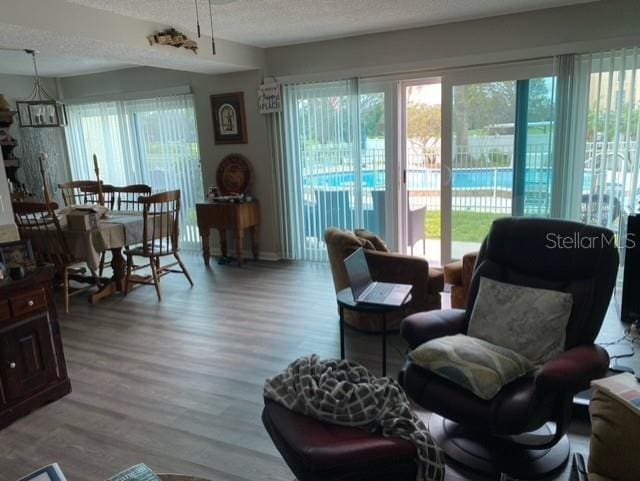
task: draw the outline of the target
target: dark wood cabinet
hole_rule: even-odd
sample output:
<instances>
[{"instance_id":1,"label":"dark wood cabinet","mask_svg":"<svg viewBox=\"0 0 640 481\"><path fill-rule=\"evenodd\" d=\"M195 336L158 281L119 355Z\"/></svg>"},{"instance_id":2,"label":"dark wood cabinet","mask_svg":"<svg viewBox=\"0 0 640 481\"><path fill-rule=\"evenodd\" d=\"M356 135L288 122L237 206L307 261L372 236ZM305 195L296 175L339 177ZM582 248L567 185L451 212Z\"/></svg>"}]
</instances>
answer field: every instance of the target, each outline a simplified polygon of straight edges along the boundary
<instances>
[{"instance_id":1,"label":"dark wood cabinet","mask_svg":"<svg viewBox=\"0 0 640 481\"><path fill-rule=\"evenodd\" d=\"M52 296L52 283L53 269L44 267L36 270L20 281L8 281L0 282L0 429L19 418L47 403L58 399L72 391L67 374L55 305Z\"/></svg>"}]
</instances>

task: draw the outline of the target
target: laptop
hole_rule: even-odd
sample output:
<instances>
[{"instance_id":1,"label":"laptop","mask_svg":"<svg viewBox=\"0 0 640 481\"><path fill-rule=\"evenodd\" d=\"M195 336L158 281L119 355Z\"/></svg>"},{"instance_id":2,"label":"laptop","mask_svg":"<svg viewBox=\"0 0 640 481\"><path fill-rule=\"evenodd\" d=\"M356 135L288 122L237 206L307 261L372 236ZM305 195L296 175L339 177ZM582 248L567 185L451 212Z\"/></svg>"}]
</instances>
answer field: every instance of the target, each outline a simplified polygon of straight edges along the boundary
<instances>
[{"instance_id":1,"label":"laptop","mask_svg":"<svg viewBox=\"0 0 640 481\"><path fill-rule=\"evenodd\" d=\"M378 282L372 280L363 248L360 248L344 260L346 269L355 302L381 305L394 306L402 306L411 292L412 286L407 284L402 284Z\"/></svg>"}]
</instances>

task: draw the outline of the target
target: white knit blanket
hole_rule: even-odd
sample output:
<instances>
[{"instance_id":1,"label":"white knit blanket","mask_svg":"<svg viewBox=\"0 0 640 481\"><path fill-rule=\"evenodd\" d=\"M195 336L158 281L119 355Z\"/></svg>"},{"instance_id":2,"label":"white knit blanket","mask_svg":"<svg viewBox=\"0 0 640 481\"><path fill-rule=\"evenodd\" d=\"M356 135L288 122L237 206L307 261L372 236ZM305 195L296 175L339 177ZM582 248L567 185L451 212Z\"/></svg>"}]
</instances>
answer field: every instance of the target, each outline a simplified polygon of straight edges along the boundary
<instances>
[{"instance_id":1,"label":"white knit blanket","mask_svg":"<svg viewBox=\"0 0 640 481\"><path fill-rule=\"evenodd\" d=\"M389 437L398 437L410 441L416 446L418 457L418 481L443 481L445 472L444 456L422 422L411 409L405 393L396 381L387 377L377 378L364 367L356 363L344 360L320 360L316 354L299 358L288 366L286 370L265 382L264 389L264 396L283 405L289 409L329 423L357 427Z\"/></svg>"}]
</instances>

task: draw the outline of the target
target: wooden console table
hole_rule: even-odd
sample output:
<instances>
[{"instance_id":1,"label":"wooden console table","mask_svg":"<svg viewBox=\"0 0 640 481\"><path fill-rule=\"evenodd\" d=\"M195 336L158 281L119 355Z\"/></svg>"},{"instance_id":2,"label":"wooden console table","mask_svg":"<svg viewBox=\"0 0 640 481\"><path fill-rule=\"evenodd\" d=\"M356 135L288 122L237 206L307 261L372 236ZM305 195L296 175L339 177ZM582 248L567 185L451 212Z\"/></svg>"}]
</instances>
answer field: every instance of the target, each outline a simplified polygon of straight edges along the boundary
<instances>
[{"instance_id":1,"label":"wooden console table","mask_svg":"<svg viewBox=\"0 0 640 481\"><path fill-rule=\"evenodd\" d=\"M239 265L243 265L243 252L244 230L249 228L252 238L252 251L254 259L257 260L259 255L259 237L260 213L258 201L254 200L250 202L238 203L227 203L213 202L196 204L197 220L199 230L202 241L203 256L206 267L210 265L210 229L214 228L218 230L220 235L220 246L222 255L227 257L227 229L233 230L235 234L237 257Z\"/></svg>"}]
</instances>

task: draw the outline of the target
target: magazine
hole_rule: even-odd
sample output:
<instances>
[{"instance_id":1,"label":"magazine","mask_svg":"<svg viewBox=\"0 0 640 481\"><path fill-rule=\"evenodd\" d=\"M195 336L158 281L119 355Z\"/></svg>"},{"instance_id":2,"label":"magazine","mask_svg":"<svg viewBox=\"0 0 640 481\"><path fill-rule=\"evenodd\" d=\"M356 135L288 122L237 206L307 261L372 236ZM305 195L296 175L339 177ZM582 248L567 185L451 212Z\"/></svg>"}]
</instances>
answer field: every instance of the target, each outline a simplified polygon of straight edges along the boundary
<instances>
[{"instance_id":1,"label":"magazine","mask_svg":"<svg viewBox=\"0 0 640 481\"><path fill-rule=\"evenodd\" d=\"M107 481L160 481L160 480L153 471L144 464L142 463L131 467L123 471L108 479Z\"/></svg>"},{"instance_id":2,"label":"magazine","mask_svg":"<svg viewBox=\"0 0 640 481\"><path fill-rule=\"evenodd\" d=\"M596 380L591 383L594 387L603 389L638 412L640 412L640 383L631 373L624 373L618 375Z\"/></svg>"},{"instance_id":3,"label":"magazine","mask_svg":"<svg viewBox=\"0 0 640 481\"><path fill-rule=\"evenodd\" d=\"M138 464L123 471L108 479L107 481L161 481L154 472L144 464ZM56 463L43 467L32 473L17 481L67 481L67 480L58 464Z\"/></svg>"},{"instance_id":4,"label":"magazine","mask_svg":"<svg viewBox=\"0 0 640 481\"><path fill-rule=\"evenodd\" d=\"M57 463L56 463L43 467L24 477L18 481L67 481L62 471Z\"/></svg>"}]
</instances>

